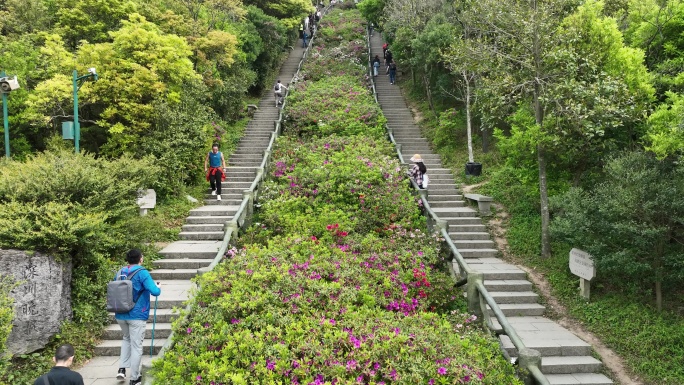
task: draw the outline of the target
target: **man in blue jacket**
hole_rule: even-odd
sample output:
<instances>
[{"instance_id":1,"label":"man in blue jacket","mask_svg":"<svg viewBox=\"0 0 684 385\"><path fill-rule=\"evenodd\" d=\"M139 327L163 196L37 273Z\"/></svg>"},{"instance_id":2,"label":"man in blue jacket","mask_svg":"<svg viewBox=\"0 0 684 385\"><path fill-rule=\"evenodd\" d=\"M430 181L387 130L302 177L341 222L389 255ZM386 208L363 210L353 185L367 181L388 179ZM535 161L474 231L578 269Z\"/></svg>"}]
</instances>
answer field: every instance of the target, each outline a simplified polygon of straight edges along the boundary
<instances>
[{"instance_id":1,"label":"man in blue jacket","mask_svg":"<svg viewBox=\"0 0 684 385\"><path fill-rule=\"evenodd\" d=\"M127 253L128 266L121 267L116 276L127 275L139 269L143 269L132 277L133 291L133 298L137 299L134 309L127 313L117 313L115 317L123 333L123 339L120 356L119 369L117 375L117 379L124 379L126 375L125 368L129 367L131 370L130 385L138 385L142 383L140 369L146 325L150 310L150 295L159 296L161 292L160 288L154 282L149 272L142 267L143 257L141 250L133 249Z\"/></svg>"}]
</instances>

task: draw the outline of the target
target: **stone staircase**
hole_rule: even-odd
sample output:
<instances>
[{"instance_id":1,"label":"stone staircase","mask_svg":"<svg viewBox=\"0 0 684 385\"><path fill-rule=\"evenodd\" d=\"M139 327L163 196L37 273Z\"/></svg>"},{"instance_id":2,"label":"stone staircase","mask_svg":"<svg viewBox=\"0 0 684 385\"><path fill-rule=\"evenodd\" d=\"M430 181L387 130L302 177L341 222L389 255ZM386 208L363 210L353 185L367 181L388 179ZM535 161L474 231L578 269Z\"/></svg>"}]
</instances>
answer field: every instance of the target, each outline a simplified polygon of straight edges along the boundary
<instances>
[{"instance_id":1,"label":"stone staircase","mask_svg":"<svg viewBox=\"0 0 684 385\"><path fill-rule=\"evenodd\" d=\"M189 297L190 291L194 285L190 280L197 275L197 269L208 266L217 254L224 236L224 224L232 219L236 213L243 199L243 191L249 188L255 177L275 127L274 123L278 118L280 109L276 107L274 97L269 86L259 102L259 108L247 126L245 132L236 149L226 160L228 167L226 174L226 181L222 183L222 200L218 201L215 196L211 196L208 186L204 206L191 210L177 241L172 243L159 252L164 258L154 262L154 270L150 272L154 280L160 283L162 292L158 299L155 333L152 354L156 355L167 340L171 332L171 322L179 315L173 308L180 308ZM77 371L83 375L86 385L95 385L122 384L114 378L117 373L122 334L111 313L110 317L111 323L102 334L102 341L95 348L95 357ZM300 44L295 44L295 48L291 51L287 60L281 68L279 78L286 82L294 76L304 52ZM144 362L149 362L153 315L151 310L143 347Z\"/></svg>"},{"instance_id":2,"label":"stone staircase","mask_svg":"<svg viewBox=\"0 0 684 385\"><path fill-rule=\"evenodd\" d=\"M414 119L405 101L398 85L390 85L388 76L381 70L375 81L379 103L385 115L396 142L400 145L403 158L407 161L416 153L421 155L427 168L430 179L428 190L428 200L434 212L448 223L450 236L459 251L471 267L484 274L484 284L527 347L538 350L542 356L542 371L552 385L602 385L614 383L602 373L602 362L592 357L591 346L553 321L543 317L546 308L538 303L539 299L523 270L498 258L499 253L477 211L467 206L457 188L451 171L442 167L440 156L433 153L427 140L422 137L420 128L413 123ZM371 56L382 55L382 37L377 33L371 39ZM503 336L500 343L512 358L518 355L508 336Z\"/></svg>"}]
</instances>

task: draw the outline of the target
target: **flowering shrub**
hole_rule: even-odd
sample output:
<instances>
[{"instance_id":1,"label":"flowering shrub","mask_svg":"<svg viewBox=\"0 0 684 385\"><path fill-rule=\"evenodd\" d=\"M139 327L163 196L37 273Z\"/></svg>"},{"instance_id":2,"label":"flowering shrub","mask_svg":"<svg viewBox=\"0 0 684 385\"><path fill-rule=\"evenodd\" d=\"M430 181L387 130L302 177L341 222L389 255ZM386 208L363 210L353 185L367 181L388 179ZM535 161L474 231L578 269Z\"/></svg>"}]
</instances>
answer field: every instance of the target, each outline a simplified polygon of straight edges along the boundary
<instances>
[{"instance_id":1,"label":"flowering shrub","mask_svg":"<svg viewBox=\"0 0 684 385\"><path fill-rule=\"evenodd\" d=\"M514 369L500 356L498 342L478 327L474 316L462 313L466 303L444 268L440 252L441 239L428 233L389 143L382 138L382 114L366 92L359 92L359 79L347 74L301 83L291 95L287 136L278 139L270 166L270 180L263 184L255 225L242 235L239 248L232 249L214 270L197 278L201 288L192 299L192 309L186 318L174 323L174 346L153 365L157 384L227 385L232 384L384 385L397 384L522 384L514 377ZM352 32L346 12L335 17L341 36ZM330 112L342 105L350 106L346 112ZM371 114L365 119L358 120L363 108Z\"/></svg>"},{"instance_id":2,"label":"flowering shrub","mask_svg":"<svg viewBox=\"0 0 684 385\"><path fill-rule=\"evenodd\" d=\"M333 11L321 20L315 43L320 46L325 46L334 45L345 42L356 41L365 41L365 33L364 20L357 10L343 12Z\"/></svg>"},{"instance_id":3,"label":"flowering shrub","mask_svg":"<svg viewBox=\"0 0 684 385\"><path fill-rule=\"evenodd\" d=\"M334 136L313 140L305 143L294 137L280 137L273 155L271 168L273 177L262 197L266 198L263 207L263 219L271 229L278 228L287 233L293 233L293 226L302 227L302 219L297 219L289 227L284 224L295 216L306 214L303 224L316 222L316 218L329 216L332 210L323 207L331 206L352 218L364 217L363 221L354 220L351 229L363 233L370 231L380 231L389 224L399 224L411 228L422 222L413 197L407 190L405 176L397 160L391 156L393 150L386 140L376 140L366 137L341 137ZM319 225L305 228L318 236L322 231L324 222L318 221Z\"/></svg>"},{"instance_id":4,"label":"flowering shrub","mask_svg":"<svg viewBox=\"0 0 684 385\"><path fill-rule=\"evenodd\" d=\"M384 134L384 127L386 120L381 110L365 86L359 84L358 78L350 75L343 75L330 77L316 82L299 82L292 90L289 96L289 102L285 112L286 116L284 127L284 133L291 135L295 135L306 138L314 136L325 136L335 134L347 136L352 135L363 135L378 138Z\"/></svg>"}]
</instances>

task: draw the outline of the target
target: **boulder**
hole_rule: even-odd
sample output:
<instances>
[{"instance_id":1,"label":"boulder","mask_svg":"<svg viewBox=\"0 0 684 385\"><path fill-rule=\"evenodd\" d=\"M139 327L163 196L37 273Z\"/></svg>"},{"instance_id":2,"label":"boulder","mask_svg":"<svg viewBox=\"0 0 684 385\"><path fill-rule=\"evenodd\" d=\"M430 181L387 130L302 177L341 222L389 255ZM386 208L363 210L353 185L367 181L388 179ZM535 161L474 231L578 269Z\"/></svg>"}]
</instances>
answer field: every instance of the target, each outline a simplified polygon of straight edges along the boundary
<instances>
[{"instance_id":1,"label":"boulder","mask_svg":"<svg viewBox=\"0 0 684 385\"><path fill-rule=\"evenodd\" d=\"M17 250L0 250L0 274L13 276L19 285L10 293L14 299L15 316L13 323L13 328L8 338L7 345L8 352L13 355L30 353L45 347L50 338L59 332L62 322L72 318L71 299L71 292L70 288L72 271L71 264L60 261L54 257L39 253L28 252Z\"/></svg>"}]
</instances>

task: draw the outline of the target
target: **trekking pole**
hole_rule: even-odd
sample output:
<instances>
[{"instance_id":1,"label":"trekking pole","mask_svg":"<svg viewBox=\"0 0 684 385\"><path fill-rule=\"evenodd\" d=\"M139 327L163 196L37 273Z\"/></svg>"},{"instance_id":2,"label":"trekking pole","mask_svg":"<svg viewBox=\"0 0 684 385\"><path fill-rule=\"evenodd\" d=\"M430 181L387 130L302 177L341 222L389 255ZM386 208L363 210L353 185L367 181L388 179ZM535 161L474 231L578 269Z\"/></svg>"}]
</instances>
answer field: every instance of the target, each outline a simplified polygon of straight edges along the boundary
<instances>
[{"instance_id":1,"label":"trekking pole","mask_svg":"<svg viewBox=\"0 0 684 385\"><path fill-rule=\"evenodd\" d=\"M153 320L152 336L151 340L150 353L150 357L154 356L153 355L154 337L156 322L156 315L158 299L158 296L155 297L155 302ZM159 287L159 282L157 284Z\"/></svg>"}]
</instances>

